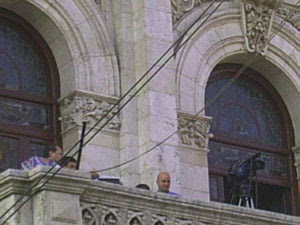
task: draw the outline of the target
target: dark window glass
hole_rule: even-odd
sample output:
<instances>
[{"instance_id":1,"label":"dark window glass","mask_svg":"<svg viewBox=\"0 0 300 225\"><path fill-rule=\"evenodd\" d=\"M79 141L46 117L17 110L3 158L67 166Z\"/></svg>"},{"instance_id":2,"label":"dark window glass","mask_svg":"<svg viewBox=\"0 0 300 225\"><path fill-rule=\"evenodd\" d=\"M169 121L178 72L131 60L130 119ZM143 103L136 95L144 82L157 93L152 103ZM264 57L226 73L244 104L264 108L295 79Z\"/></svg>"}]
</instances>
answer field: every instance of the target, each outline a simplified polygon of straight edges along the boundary
<instances>
[{"instance_id":1,"label":"dark window glass","mask_svg":"<svg viewBox=\"0 0 300 225\"><path fill-rule=\"evenodd\" d=\"M283 143L280 126L276 110L269 101L268 98L253 82L240 79L233 83L230 88L224 92L215 104L207 108L207 115L210 115L214 117L211 128L214 133L219 132L224 135L245 141L246 140L250 142L263 144L277 147L281 147ZM210 99L224 87L229 82L230 77L226 78L217 78L208 83L206 91L207 93L206 99Z\"/></svg>"},{"instance_id":2,"label":"dark window glass","mask_svg":"<svg viewBox=\"0 0 300 225\"><path fill-rule=\"evenodd\" d=\"M257 208L283 213L296 213L291 209L295 208L295 201L289 202L285 199L293 199L291 190L295 190L295 172L293 168L292 153L290 146L293 146L293 135L286 135L293 133L289 117L286 109L281 99L274 89L261 75L250 69L248 69L225 90L224 89L241 67L240 65L232 64L224 64L216 67L207 83L205 98L206 103L210 102L218 93L222 92L220 97L206 108L206 115L212 117L211 130L214 136L209 143L209 150L208 159L210 175L210 190L211 200L225 202L234 204L231 186L232 184L228 176L228 170L234 163L260 153L260 156L255 159L264 162L265 168L257 171L258 187L256 192L252 188L252 195Z\"/></svg>"},{"instance_id":3,"label":"dark window glass","mask_svg":"<svg viewBox=\"0 0 300 225\"><path fill-rule=\"evenodd\" d=\"M20 168L19 160L20 160L19 144L19 140L17 138L13 138L2 136L0 136L0 171L5 169L8 168Z\"/></svg>"},{"instance_id":4,"label":"dark window glass","mask_svg":"<svg viewBox=\"0 0 300 225\"><path fill-rule=\"evenodd\" d=\"M25 40L18 30L15 29L0 21L0 84L1 88L10 90L19 91L40 96L46 96L47 93L46 88L45 71L45 67L42 62L40 57L31 43Z\"/></svg>"},{"instance_id":5,"label":"dark window glass","mask_svg":"<svg viewBox=\"0 0 300 225\"><path fill-rule=\"evenodd\" d=\"M50 112L51 110L49 106L27 102L21 101L15 101L8 99L0 98L0 123L5 123L22 126L26 127L37 128L45 130L49 129L50 125Z\"/></svg>"},{"instance_id":6,"label":"dark window glass","mask_svg":"<svg viewBox=\"0 0 300 225\"><path fill-rule=\"evenodd\" d=\"M0 132L1 136L0 141L0 171L10 168L20 168L20 163L32 156L46 156L45 149L47 145L59 144L57 117L57 100L59 97L59 87L57 69L52 55L49 48L45 42L35 29L22 18L6 9L0 8Z\"/></svg>"},{"instance_id":7,"label":"dark window glass","mask_svg":"<svg viewBox=\"0 0 300 225\"><path fill-rule=\"evenodd\" d=\"M30 151L31 155L29 156L34 156L47 157L49 156L47 150L47 146L49 145L45 144L37 143L33 142L30 142Z\"/></svg>"}]
</instances>

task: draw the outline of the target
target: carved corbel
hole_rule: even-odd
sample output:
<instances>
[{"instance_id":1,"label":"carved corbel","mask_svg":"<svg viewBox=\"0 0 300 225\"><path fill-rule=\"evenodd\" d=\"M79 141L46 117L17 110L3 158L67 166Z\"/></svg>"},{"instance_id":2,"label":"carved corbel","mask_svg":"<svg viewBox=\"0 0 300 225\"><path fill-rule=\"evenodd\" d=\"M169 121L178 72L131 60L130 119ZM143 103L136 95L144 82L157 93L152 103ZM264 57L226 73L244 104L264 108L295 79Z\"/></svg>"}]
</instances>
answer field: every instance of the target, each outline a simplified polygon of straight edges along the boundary
<instances>
[{"instance_id":1,"label":"carved corbel","mask_svg":"<svg viewBox=\"0 0 300 225\"><path fill-rule=\"evenodd\" d=\"M59 119L61 122L62 131L64 132L75 126L82 125L83 121L87 122L87 125L91 127L95 125L100 119L106 115L109 110L113 107L113 103L108 100L97 98L93 96L78 92L74 94L66 97L60 101L60 106L61 116ZM119 131L121 124L120 119L116 116L104 127L109 130ZM115 110L110 112L106 118L110 118L115 114ZM106 121L105 119L98 125L100 126Z\"/></svg>"},{"instance_id":2,"label":"carved corbel","mask_svg":"<svg viewBox=\"0 0 300 225\"><path fill-rule=\"evenodd\" d=\"M178 128L180 140L180 144L187 145L192 147L204 149L208 149L208 145L209 139L213 137L213 135L209 132L210 130L210 126L211 118L209 117L198 116L195 118L191 115L183 113L179 113L178 116Z\"/></svg>"},{"instance_id":3,"label":"carved corbel","mask_svg":"<svg viewBox=\"0 0 300 225\"><path fill-rule=\"evenodd\" d=\"M244 32L245 42L247 50L252 53L256 53L261 55L265 55L268 47L270 35L271 27L272 27L273 19L275 11L273 10L274 6L279 4L278 1L273 1L278 3L274 5L271 1L255 0L257 1L246 1L242 3L242 21Z\"/></svg>"}]
</instances>

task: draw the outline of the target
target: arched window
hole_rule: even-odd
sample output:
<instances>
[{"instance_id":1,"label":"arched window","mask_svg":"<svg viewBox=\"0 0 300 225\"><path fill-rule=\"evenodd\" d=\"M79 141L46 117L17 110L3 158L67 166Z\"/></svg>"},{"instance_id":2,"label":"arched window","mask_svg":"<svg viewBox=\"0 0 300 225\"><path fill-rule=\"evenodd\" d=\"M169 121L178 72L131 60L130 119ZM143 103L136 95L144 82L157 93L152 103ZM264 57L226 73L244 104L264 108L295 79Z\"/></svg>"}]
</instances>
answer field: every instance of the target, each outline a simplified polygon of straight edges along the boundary
<instances>
[{"instance_id":1,"label":"arched window","mask_svg":"<svg viewBox=\"0 0 300 225\"><path fill-rule=\"evenodd\" d=\"M258 178L257 192L254 197L254 201L257 203L256 208L268 210L283 213L295 214L296 209L295 205L297 188L296 183L295 170L293 166L293 155L291 149L294 139L290 118L283 102L272 86L260 75L251 69L247 69L221 96L218 100L209 106L206 110L206 115L213 117L211 125L211 131L214 135L209 144L210 152L208 155L210 178L210 190L211 200L230 203L229 191L230 189L227 177L230 166L238 160L246 158L257 153L261 153L260 159L265 163L265 169L258 171L257 180ZM216 67L211 75L206 87L205 101L209 102L230 80L239 70L242 66L235 64L223 64Z\"/></svg>"},{"instance_id":2,"label":"arched window","mask_svg":"<svg viewBox=\"0 0 300 225\"><path fill-rule=\"evenodd\" d=\"M59 88L57 71L55 63L48 47L41 37L31 25L15 14L7 10L0 8L0 170L4 170L8 168L20 168L20 162L34 155L43 156L47 145L60 142L58 134L57 115L58 113L57 100L59 96Z\"/></svg>"}]
</instances>

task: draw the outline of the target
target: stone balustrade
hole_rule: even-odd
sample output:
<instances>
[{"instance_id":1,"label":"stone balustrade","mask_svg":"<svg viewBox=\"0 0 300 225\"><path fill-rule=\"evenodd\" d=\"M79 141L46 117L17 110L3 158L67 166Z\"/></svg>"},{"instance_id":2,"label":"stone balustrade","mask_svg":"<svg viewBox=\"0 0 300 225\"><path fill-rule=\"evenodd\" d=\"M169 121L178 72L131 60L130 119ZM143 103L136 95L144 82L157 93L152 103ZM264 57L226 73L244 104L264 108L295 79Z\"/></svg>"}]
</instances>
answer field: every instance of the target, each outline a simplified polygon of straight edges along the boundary
<instances>
[{"instance_id":1,"label":"stone balustrade","mask_svg":"<svg viewBox=\"0 0 300 225\"><path fill-rule=\"evenodd\" d=\"M27 192L28 188L32 187L38 179L43 178L41 182L33 188L33 192L39 190L29 202L5 224L14 225L102 225L180 225L244 224L282 225L291 224L300 224L300 218L286 215L213 202L205 202L194 199L187 199L183 197L175 197L149 191L126 187L124 186L91 180L88 173L81 171L62 170L48 183L45 186L41 187L42 182L49 178L52 174L45 175L48 168L44 167L38 167L28 172L17 170L8 170L0 174L0 196L1 200L0 209L0 215L8 208L23 194Z\"/></svg>"}]
</instances>

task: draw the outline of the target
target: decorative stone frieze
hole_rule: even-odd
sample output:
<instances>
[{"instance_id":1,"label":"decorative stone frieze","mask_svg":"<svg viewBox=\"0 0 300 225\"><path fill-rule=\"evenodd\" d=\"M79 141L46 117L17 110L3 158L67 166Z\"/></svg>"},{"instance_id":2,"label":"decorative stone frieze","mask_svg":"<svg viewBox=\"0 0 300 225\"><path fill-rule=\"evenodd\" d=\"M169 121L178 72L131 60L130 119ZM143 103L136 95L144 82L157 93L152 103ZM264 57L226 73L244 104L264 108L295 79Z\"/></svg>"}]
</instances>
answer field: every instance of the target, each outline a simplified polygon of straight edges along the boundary
<instances>
[{"instance_id":1,"label":"decorative stone frieze","mask_svg":"<svg viewBox=\"0 0 300 225\"><path fill-rule=\"evenodd\" d=\"M171 0L172 6L172 13L173 23L175 23L185 14L191 11L195 8L203 3L210 2L214 0ZM229 0L224 0L227 1L231 1ZM218 0L216 1L220 1L222 0Z\"/></svg>"},{"instance_id":2,"label":"decorative stone frieze","mask_svg":"<svg viewBox=\"0 0 300 225\"><path fill-rule=\"evenodd\" d=\"M43 182L53 174L51 172L46 174L48 167L38 167L30 171L8 170L0 174L0 196L3 204L0 204L0 211L4 212L19 198L19 194L23 194L39 180L41 182L34 188L33 193L39 188L42 188L32 196L33 198L31 203L16 213L16 217L8 222L10 224L17 224L28 225L37 224L104 225L191 225L195 224L199 225L208 224L214 225L221 224L245 224L284 225L289 224L293 225L300 224L300 218L288 215L281 214L214 202L206 202L184 197L176 197L150 191L146 191L119 185L91 180L88 172L63 169L57 174L51 178L51 182L46 183L42 186ZM60 222L57 221L57 212L61 212L59 214ZM71 222L70 215L76 215ZM28 219L32 217L32 221Z\"/></svg>"},{"instance_id":3,"label":"decorative stone frieze","mask_svg":"<svg viewBox=\"0 0 300 225\"><path fill-rule=\"evenodd\" d=\"M251 0L257 5L262 5L266 7L269 7L271 9L276 9L281 6L281 5L283 1L281 0Z\"/></svg>"},{"instance_id":4,"label":"decorative stone frieze","mask_svg":"<svg viewBox=\"0 0 300 225\"><path fill-rule=\"evenodd\" d=\"M293 26L299 31L300 31L300 10L298 9L293 9L295 8L290 9L283 7L281 7L276 10L277 15L278 15L284 19L284 20L288 22Z\"/></svg>"},{"instance_id":5,"label":"decorative stone frieze","mask_svg":"<svg viewBox=\"0 0 300 225\"><path fill-rule=\"evenodd\" d=\"M206 149L208 148L208 144L209 138L212 138L213 136L210 132L209 134L211 117L206 117L198 116L194 119L193 115L182 113L178 113L178 127L180 140L180 144L187 145L198 148Z\"/></svg>"},{"instance_id":6,"label":"decorative stone frieze","mask_svg":"<svg viewBox=\"0 0 300 225\"><path fill-rule=\"evenodd\" d=\"M244 29L245 42L247 50L252 53L257 53L261 55L265 55L268 46L270 30L271 30L272 22L274 14L274 11L267 6L260 4L258 5L254 3L242 3L242 21Z\"/></svg>"},{"instance_id":7,"label":"decorative stone frieze","mask_svg":"<svg viewBox=\"0 0 300 225\"><path fill-rule=\"evenodd\" d=\"M111 99L86 93L80 91L76 91L76 92L60 100L60 106L61 116L59 119L61 122L62 132L66 131L70 129L75 126L80 125L85 121L88 126L93 126L103 117L104 117L114 104L116 101L115 99ZM115 131L119 131L121 124L119 117L115 116L106 126L105 128L111 130ZM116 110L108 114L107 118L111 118ZM98 126L98 127L102 125L106 120L103 120Z\"/></svg>"}]
</instances>

